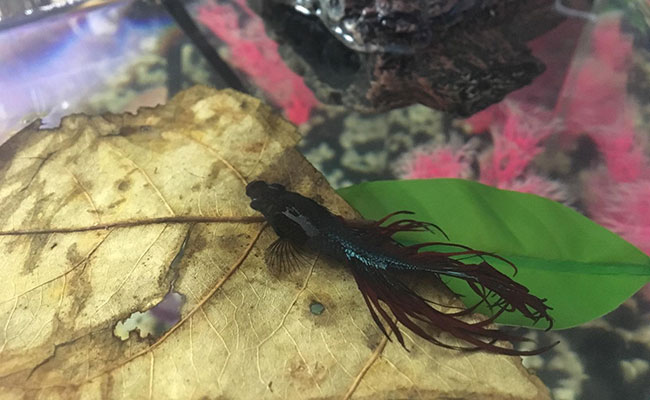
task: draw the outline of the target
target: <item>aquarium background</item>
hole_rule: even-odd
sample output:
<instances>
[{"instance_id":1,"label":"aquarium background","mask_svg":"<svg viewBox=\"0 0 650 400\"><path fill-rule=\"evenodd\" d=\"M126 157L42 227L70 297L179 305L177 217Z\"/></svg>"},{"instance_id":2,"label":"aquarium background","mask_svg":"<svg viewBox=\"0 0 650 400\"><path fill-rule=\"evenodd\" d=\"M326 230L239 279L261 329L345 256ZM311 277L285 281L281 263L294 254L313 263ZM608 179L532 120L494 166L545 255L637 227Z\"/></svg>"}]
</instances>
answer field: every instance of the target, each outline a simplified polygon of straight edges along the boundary
<instances>
[{"instance_id":1,"label":"aquarium background","mask_svg":"<svg viewBox=\"0 0 650 400\"><path fill-rule=\"evenodd\" d=\"M259 2L205 0L182 3L194 23L193 32L168 5L142 1L120 1L67 4L65 10L27 19L19 6L1 8L0 44L0 143L31 122L54 128L63 116L73 113L136 112L139 107L160 105L181 89L200 83L218 87L237 87L264 99L298 126L303 136L301 150L335 188L371 180L451 177L476 180L496 187L542 195L573 208L618 234L650 255L650 63L650 4L646 1L565 1L557 14L563 19L526 42L534 57L544 64L546 69L529 84L506 95L504 99L464 119L423 105L403 92L401 105L374 108L365 104L357 110L347 104L361 97L345 91L339 100L333 88L353 86L368 89L355 73L358 61L343 50L318 46L307 38L297 45L285 37L259 8ZM546 354L523 359L550 388L554 399L650 399L650 287L646 287L609 315L579 327L563 331L525 333L544 345L560 339L562 343ZM176 322L165 310L177 308L180 300L171 298L154 312L152 332ZM298 13L289 20L301 24L307 12L286 7L286 11ZM319 70L308 69L310 58L329 63ZM197 31L205 42L197 44Z\"/></svg>"}]
</instances>

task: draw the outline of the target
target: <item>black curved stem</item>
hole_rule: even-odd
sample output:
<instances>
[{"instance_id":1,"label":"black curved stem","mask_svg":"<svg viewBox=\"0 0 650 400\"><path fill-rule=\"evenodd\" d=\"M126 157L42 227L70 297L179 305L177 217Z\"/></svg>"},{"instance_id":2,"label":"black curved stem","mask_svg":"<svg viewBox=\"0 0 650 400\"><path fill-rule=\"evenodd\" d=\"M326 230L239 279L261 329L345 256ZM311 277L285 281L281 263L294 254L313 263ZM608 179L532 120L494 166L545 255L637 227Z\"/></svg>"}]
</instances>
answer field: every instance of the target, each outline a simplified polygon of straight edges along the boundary
<instances>
[{"instance_id":1,"label":"black curved stem","mask_svg":"<svg viewBox=\"0 0 650 400\"><path fill-rule=\"evenodd\" d=\"M160 0L162 4L175 21L204 57L230 88L246 93L248 92L242 82L227 63L220 57L214 47L208 41L196 24L185 8L182 1L176 0Z\"/></svg>"}]
</instances>

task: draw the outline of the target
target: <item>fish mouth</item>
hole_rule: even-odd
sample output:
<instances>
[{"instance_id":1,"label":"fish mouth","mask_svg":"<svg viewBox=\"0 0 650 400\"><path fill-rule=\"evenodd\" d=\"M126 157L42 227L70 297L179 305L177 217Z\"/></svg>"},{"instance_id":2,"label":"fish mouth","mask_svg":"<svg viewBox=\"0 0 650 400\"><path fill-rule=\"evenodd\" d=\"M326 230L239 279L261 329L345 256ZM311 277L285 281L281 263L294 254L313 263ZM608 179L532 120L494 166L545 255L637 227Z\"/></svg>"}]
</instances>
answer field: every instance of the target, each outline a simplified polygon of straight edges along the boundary
<instances>
[{"instance_id":1,"label":"fish mouth","mask_svg":"<svg viewBox=\"0 0 650 400\"><path fill-rule=\"evenodd\" d=\"M249 183L246 187L246 195L254 200L259 199L268 189L269 185L265 181L257 180Z\"/></svg>"},{"instance_id":2,"label":"fish mouth","mask_svg":"<svg viewBox=\"0 0 650 400\"><path fill-rule=\"evenodd\" d=\"M258 211L262 211L263 206L263 202L260 200L254 197L250 203L250 207L255 210Z\"/></svg>"}]
</instances>

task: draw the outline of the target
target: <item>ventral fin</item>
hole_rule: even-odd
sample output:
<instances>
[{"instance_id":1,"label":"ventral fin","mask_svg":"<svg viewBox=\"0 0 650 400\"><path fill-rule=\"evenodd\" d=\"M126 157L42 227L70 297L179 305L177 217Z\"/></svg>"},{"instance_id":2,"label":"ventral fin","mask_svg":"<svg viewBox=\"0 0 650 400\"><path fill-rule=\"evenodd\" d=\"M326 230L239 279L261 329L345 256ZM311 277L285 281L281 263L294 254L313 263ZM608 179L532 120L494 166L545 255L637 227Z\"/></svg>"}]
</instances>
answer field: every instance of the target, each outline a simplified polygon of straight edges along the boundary
<instances>
[{"instance_id":1,"label":"ventral fin","mask_svg":"<svg viewBox=\"0 0 650 400\"><path fill-rule=\"evenodd\" d=\"M277 277L294 272L300 267L307 264L311 258L307 250L287 239L278 238L265 250L265 260L268 268L271 274Z\"/></svg>"}]
</instances>

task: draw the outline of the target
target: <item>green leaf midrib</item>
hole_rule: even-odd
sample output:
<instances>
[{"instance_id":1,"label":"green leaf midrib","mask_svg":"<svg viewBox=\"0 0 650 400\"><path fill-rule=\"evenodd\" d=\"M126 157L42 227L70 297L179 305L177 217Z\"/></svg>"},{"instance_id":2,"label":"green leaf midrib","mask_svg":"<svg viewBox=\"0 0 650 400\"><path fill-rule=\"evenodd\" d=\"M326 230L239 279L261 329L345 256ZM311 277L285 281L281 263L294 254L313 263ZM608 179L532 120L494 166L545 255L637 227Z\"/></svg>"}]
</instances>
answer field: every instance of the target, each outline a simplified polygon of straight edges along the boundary
<instances>
[{"instance_id":1,"label":"green leaf midrib","mask_svg":"<svg viewBox=\"0 0 650 400\"><path fill-rule=\"evenodd\" d=\"M516 260L527 260L528 269L542 271L553 271L553 273L577 273L587 275L618 275L622 274L638 276L646 276L650 281L650 264L622 263L614 263L598 261L596 262L584 262L569 260L544 259L533 257L521 256L504 254L503 257L517 265ZM561 266L567 265L571 265L571 269L567 270L562 269Z\"/></svg>"}]
</instances>

